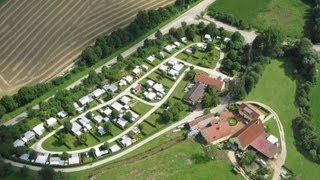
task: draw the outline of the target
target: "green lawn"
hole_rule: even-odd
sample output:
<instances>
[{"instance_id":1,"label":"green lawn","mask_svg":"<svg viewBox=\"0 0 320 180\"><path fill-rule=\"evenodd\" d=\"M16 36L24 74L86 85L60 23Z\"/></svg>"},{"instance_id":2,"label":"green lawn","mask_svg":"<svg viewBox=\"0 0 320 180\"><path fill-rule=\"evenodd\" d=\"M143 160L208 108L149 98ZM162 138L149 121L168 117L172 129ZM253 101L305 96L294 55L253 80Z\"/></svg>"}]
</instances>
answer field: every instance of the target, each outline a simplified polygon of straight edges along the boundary
<instances>
[{"instance_id":1,"label":"green lawn","mask_svg":"<svg viewBox=\"0 0 320 180\"><path fill-rule=\"evenodd\" d=\"M265 128L267 129L268 133L273 135L276 136L280 141L280 135L277 124L275 120L275 118L274 120L273 118L269 120L265 123L264 124Z\"/></svg>"},{"instance_id":2,"label":"green lawn","mask_svg":"<svg viewBox=\"0 0 320 180\"><path fill-rule=\"evenodd\" d=\"M320 136L320 81L319 83L320 77L320 73L318 73L318 81L316 85L313 89L311 93L311 109L313 117L313 124L316 133ZM319 71L320 67L320 64L318 64L317 68Z\"/></svg>"},{"instance_id":3,"label":"green lawn","mask_svg":"<svg viewBox=\"0 0 320 180\"><path fill-rule=\"evenodd\" d=\"M309 6L305 4L302 0L217 0L212 6L216 11L231 14L236 17L252 25L258 29L263 29L269 26L274 26L279 27L287 35L291 37L301 37L303 34L304 19L305 13Z\"/></svg>"},{"instance_id":4,"label":"green lawn","mask_svg":"<svg viewBox=\"0 0 320 180\"><path fill-rule=\"evenodd\" d=\"M306 159L303 155L298 152L296 147L294 144L294 140L292 126L292 119L298 115L298 110L294 103L296 84L291 72L292 68L288 61L281 61L273 60L271 64L267 66L265 71L257 86L253 90L245 100L250 100L259 101L264 103L274 109L278 115L283 125L285 134L287 149L287 153L286 166L295 173L296 176L301 177L301 179L314 179L320 175L319 165L313 163Z\"/></svg>"},{"instance_id":5,"label":"green lawn","mask_svg":"<svg viewBox=\"0 0 320 180\"><path fill-rule=\"evenodd\" d=\"M209 52L206 52L198 50L195 54L189 54L185 52L181 52L181 53L177 55L177 58L193 64L196 65L203 67L209 68L213 68L217 65L216 64L220 57L220 51L214 48L213 49L213 50Z\"/></svg>"},{"instance_id":6,"label":"green lawn","mask_svg":"<svg viewBox=\"0 0 320 180\"><path fill-rule=\"evenodd\" d=\"M64 145L60 145L58 142L56 137L52 136L42 143L42 147L47 150L58 151L71 151ZM66 140L67 144L71 147L71 150L77 150L85 148L87 148L87 146L80 144L75 136L69 133L67 133L66 136ZM87 133L86 134L88 147L92 146L99 143L91 134Z\"/></svg>"},{"instance_id":7,"label":"green lawn","mask_svg":"<svg viewBox=\"0 0 320 180\"><path fill-rule=\"evenodd\" d=\"M115 179L186 179L207 179L210 177L220 177L217 179L244 179L239 175L234 175L231 171L232 167L229 161L222 160L203 162L195 162L195 157L203 155L203 150L200 144L187 140L162 151L157 154L139 161L132 163L128 164L124 164L119 167L108 170L102 174L99 174L96 178L97 180L110 178ZM86 179L89 174L85 171L77 173L71 173L71 178L79 180Z\"/></svg>"},{"instance_id":8,"label":"green lawn","mask_svg":"<svg viewBox=\"0 0 320 180\"><path fill-rule=\"evenodd\" d=\"M138 101L132 106L134 107L131 107L132 110L136 112L141 116L147 113L152 107L139 101Z\"/></svg>"}]
</instances>

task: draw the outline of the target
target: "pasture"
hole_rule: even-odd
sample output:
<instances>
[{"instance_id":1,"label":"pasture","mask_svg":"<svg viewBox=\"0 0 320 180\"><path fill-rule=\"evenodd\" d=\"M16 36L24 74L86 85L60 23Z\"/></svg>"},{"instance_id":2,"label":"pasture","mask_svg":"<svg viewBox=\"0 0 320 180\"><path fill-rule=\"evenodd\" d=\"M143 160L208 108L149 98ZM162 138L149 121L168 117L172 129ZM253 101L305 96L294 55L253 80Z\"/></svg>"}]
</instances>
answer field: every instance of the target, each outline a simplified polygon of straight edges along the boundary
<instances>
[{"instance_id":1,"label":"pasture","mask_svg":"<svg viewBox=\"0 0 320 180\"><path fill-rule=\"evenodd\" d=\"M115 179L126 179L129 177L132 179L206 179L209 177L219 177L219 179L244 179L239 175L234 175L232 172L232 166L225 155L221 152L222 159L214 161L199 161L204 154L201 144L188 140L186 140L175 145L147 158L131 163L125 164L125 163L116 168L108 169L103 173L96 175L96 179L105 179L111 177ZM69 175L74 179L81 180L87 178L88 174L87 170L82 172L72 173ZM158 140L153 140L157 143Z\"/></svg>"},{"instance_id":2,"label":"pasture","mask_svg":"<svg viewBox=\"0 0 320 180\"><path fill-rule=\"evenodd\" d=\"M303 156L297 149L294 143L295 143L292 126L292 119L299 115L298 110L294 104L295 96L296 82L293 76L293 69L289 61L291 60L272 60L271 64L267 66L262 77L260 79L257 85L248 96L245 100L250 100L262 102L274 109L278 115L281 121L284 128L286 142L287 148L287 154L285 166L291 170L298 178L296 179L314 179L314 177L318 177L320 174L319 169L319 165L310 161ZM271 129L273 125L269 125Z\"/></svg>"},{"instance_id":3,"label":"pasture","mask_svg":"<svg viewBox=\"0 0 320 180\"><path fill-rule=\"evenodd\" d=\"M216 11L225 13L230 14L250 24L255 28L259 29L264 29L269 26L274 26L279 27L283 31L286 36L295 37L301 37L303 34L303 28L305 20L304 18L306 11L309 7L301 0L217 0L212 6Z\"/></svg>"},{"instance_id":4,"label":"pasture","mask_svg":"<svg viewBox=\"0 0 320 180\"><path fill-rule=\"evenodd\" d=\"M0 23L1 27L0 32L0 95L14 93L21 87L29 84L46 81L63 70L74 61L85 47L94 42L94 39L101 34L109 33L128 24L132 21L139 10L155 9L172 3L175 0L105 0L83 1L72 0L66 1L53 1L47 0L43 1L31 0L11 0L3 4L0 8Z\"/></svg>"},{"instance_id":5,"label":"pasture","mask_svg":"<svg viewBox=\"0 0 320 180\"><path fill-rule=\"evenodd\" d=\"M313 120L314 125L313 126L318 136L320 136L320 108L320 84L319 80L320 78L320 74L318 71L318 75L317 79L318 81L317 83L313 89L311 93L311 98L310 96L311 102L311 108ZM318 64L317 68L319 71L320 65L320 64Z\"/></svg>"}]
</instances>

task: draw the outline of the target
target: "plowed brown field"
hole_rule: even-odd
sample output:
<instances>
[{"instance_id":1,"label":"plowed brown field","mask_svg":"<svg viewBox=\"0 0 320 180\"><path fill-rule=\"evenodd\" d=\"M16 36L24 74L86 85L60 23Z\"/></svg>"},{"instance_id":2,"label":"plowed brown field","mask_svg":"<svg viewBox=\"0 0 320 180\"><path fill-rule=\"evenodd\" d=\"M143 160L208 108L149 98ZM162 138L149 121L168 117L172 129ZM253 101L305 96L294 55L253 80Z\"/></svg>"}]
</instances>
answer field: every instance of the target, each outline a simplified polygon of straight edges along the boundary
<instances>
[{"instance_id":1,"label":"plowed brown field","mask_svg":"<svg viewBox=\"0 0 320 180\"><path fill-rule=\"evenodd\" d=\"M118 28L126 26L132 21L139 10L153 9L173 3L175 0L10 0L1 6L0 11L0 96L6 94L11 94L17 91L21 87L26 85L45 81L62 71L66 67L72 63L85 47L94 42L94 39L101 34L109 33Z\"/></svg>"}]
</instances>

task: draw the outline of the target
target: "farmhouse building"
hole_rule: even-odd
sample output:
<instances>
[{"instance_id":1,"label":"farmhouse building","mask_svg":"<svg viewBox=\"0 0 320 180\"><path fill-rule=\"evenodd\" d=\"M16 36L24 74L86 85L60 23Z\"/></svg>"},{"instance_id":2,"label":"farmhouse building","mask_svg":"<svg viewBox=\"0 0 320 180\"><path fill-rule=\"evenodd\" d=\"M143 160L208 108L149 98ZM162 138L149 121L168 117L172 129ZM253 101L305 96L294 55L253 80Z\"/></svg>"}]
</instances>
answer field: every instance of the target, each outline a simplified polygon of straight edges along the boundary
<instances>
[{"instance_id":1,"label":"farmhouse building","mask_svg":"<svg viewBox=\"0 0 320 180\"><path fill-rule=\"evenodd\" d=\"M206 85L205 85L201 83L196 83L187 93L184 97L183 99L188 103L194 105L196 105L201 99L202 98L205 91Z\"/></svg>"},{"instance_id":2,"label":"farmhouse building","mask_svg":"<svg viewBox=\"0 0 320 180\"><path fill-rule=\"evenodd\" d=\"M194 79L195 82L198 82L209 86L214 87L218 90L221 91L224 89L225 85L226 84L222 81L218 79L213 78L206 76L205 76L201 74L196 74L195 78Z\"/></svg>"},{"instance_id":3,"label":"farmhouse building","mask_svg":"<svg viewBox=\"0 0 320 180\"><path fill-rule=\"evenodd\" d=\"M239 113L247 119L251 121L259 119L257 120L263 120L265 117L264 113L263 113L255 107L252 105L248 103L242 103L240 106Z\"/></svg>"},{"instance_id":4,"label":"farmhouse building","mask_svg":"<svg viewBox=\"0 0 320 180\"><path fill-rule=\"evenodd\" d=\"M253 148L263 155L269 158L273 158L278 152L279 151L276 145L273 144L267 140L268 134L266 133L261 120L253 120L255 121L251 121L248 125L244 127L239 131L233 135L233 136L229 141L233 144L237 146L240 150L244 150L248 148L249 146Z\"/></svg>"}]
</instances>

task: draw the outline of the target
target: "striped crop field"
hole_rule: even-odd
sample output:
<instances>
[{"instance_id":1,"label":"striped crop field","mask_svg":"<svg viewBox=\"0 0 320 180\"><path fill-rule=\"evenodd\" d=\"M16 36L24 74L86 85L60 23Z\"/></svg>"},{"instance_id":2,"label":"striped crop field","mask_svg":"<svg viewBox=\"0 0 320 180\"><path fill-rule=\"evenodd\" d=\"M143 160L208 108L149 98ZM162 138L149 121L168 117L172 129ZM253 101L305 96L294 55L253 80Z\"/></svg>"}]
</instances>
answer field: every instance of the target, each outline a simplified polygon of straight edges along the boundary
<instances>
[{"instance_id":1,"label":"striped crop field","mask_svg":"<svg viewBox=\"0 0 320 180\"><path fill-rule=\"evenodd\" d=\"M85 47L94 42L94 39L98 36L128 25L134 18L138 11L142 10L155 9L173 3L175 0L8 0L0 8L0 92L0 96L6 94L11 94L15 92L23 86L39 82L44 82L60 72L73 62Z\"/></svg>"}]
</instances>

